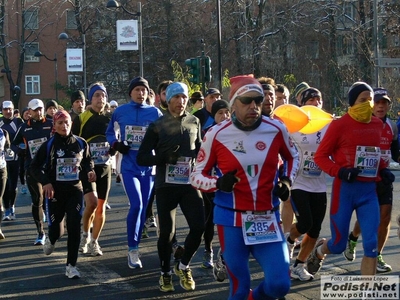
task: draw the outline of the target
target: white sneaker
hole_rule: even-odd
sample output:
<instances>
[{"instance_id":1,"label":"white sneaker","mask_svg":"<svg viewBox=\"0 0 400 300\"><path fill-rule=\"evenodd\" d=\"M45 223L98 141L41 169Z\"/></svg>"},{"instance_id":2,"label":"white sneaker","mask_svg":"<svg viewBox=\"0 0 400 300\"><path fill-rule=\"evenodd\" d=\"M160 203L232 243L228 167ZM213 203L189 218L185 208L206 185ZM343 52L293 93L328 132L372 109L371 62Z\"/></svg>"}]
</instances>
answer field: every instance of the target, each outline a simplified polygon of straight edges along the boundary
<instances>
[{"instance_id":1,"label":"white sneaker","mask_svg":"<svg viewBox=\"0 0 400 300\"><path fill-rule=\"evenodd\" d=\"M295 279L299 279L301 281L310 281L315 277L307 271L304 266L304 264L299 264L295 267L293 266L292 265L290 269L291 271L291 277Z\"/></svg>"},{"instance_id":2,"label":"white sneaker","mask_svg":"<svg viewBox=\"0 0 400 300\"><path fill-rule=\"evenodd\" d=\"M1 228L0 230L0 241L1 239L5 239L4 233L3 235Z\"/></svg>"},{"instance_id":3,"label":"white sneaker","mask_svg":"<svg viewBox=\"0 0 400 300\"><path fill-rule=\"evenodd\" d=\"M145 226L148 228L155 227L157 227L157 224L155 216L150 216L152 217L147 218L145 222Z\"/></svg>"},{"instance_id":4,"label":"white sneaker","mask_svg":"<svg viewBox=\"0 0 400 300\"><path fill-rule=\"evenodd\" d=\"M82 234L81 237L81 239L79 247L79 252L85 253L84 254L88 252L88 244L90 243L90 239L89 235L86 235Z\"/></svg>"},{"instance_id":5,"label":"white sneaker","mask_svg":"<svg viewBox=\"0 0 400 300\"><path fill-rule=\"evenodd\" d=\"M129 268L134 269L138 268L142 268L142 264L140 259L139 256L140 256L139 251L138 249L134 249L129 251L128 252L128 264Z\"/></svg>"},{"instance_id":6,"label":"white sneaker","mask_svg":"<svg viewBox=\"0 0 400 300\"><path fill-rule=\"evenodd\" d=\"M289 243L287 239L290 235L289 231L288 233L285 234L285 240L287 244L289 254L289 258L291 259L293 258L293 254L295 246L295 243L291 244Z\"/></svg>"},{"instance_id":7,"label":"white sneaker","mask_svg":"<svg viewBox=\"0 0 400 300\"><path fill-rule=\"evenodd\" d=\"M103 254L103 253L98 243L98 241L94 241L94 240L89 243L88 247L92 256L102 256Z\"/></svg>"},{"instance_id":8,"label":"white sneaker","mask_svg":"<svg viewBox=\"0 0 400 300\"><path fill-rule=\"evenodd\" d=\"M43 246L43 250L45 255L49 255L54 251L55 247L55 245L51 244L49 237L46 237L46 238L45 242Z\"/></svg>"},{"instance_id":9,"label":"white sneaker","mask_svg":"<svg viewBox=\"0 0 400 300\"><path fill-rule=\"evenodd\" d=\"M70 279L76 279L81 277L80 273L79 272L76 267L71 265L72 264L68 264L66 267L66 271L65 275Z\"/></svg>"}]
</instances>

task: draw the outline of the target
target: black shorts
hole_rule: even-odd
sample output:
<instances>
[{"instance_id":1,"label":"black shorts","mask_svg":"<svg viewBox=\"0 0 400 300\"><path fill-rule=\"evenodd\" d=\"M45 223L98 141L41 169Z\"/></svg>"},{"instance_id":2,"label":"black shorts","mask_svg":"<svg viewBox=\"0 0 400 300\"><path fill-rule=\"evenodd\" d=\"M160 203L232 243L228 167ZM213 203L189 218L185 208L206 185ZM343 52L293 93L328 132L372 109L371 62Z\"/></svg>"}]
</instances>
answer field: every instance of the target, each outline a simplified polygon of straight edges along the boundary
<instances>
[{"instance_id":1,"label":"black shorts","mask_svg":"<svg viewBox=\"0 0 400 300\"><path fill-rule=\"evenodd\" d=\"M377 189L376 187L379 204L379 205L383 205L387 204L392 205L393 201L393 184L391 183L387 183L387 184L382 181L378 181L376 185L377 185Z\"/></svg>"},{"instance_id":2,"label":"black shorts","mask_svg":"<svg viewBox=\"0 0 400 300\"><path fill-rule=\"evenodd\" d=\"M82 181L84 194L91 193L89 192L97 191L98 196L98 200L99 199L107 200L109 193L111 185L112 173L112 169L111 165L95 165L95 170L96 176L97 178L95 182Z\"/></svg>"}]
</instances>

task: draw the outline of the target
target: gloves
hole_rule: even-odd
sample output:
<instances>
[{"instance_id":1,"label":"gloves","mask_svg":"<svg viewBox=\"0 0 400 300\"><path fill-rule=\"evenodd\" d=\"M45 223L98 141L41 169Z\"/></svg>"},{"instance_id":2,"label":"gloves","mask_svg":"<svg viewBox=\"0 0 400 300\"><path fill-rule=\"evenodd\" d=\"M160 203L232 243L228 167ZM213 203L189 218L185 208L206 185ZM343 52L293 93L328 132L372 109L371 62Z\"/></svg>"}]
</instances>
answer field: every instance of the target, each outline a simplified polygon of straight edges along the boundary
<instances>
[{"instance_id":1,"label":"gloves","mask_svg":"<svg viewBox=\"0 0 400 300\"><path fill-rule=\"evenodd\" d=\"M178 152L176 151L168 151L166 154L165 158L165 162L168 164L176 165L175 164L177 163L178 159L180 156Z\"/></svg>"},{"instance_id":2,"label":"gloves","mask_svg":"<svg viewBox=\"0 0 400 300\"><path fill-rule=\"evenodd\" d=\"M234 186L239 180L235 175L237 172L237 170L235 170L227 173L217 179L216 185L218 189L224 192L232 192Z\"/></svg>"},{"instance_id":3,"label":"gloves","mask_svg":"<svg viewBox=\"0 0 400 300\"><path fill-rule=\"evenodd\" d=\"M395 176L389 169L385 168L380 171L380 175L384 184L388 185L394 182L395 180Z\"/></svg>"},{"instance_id":4,"label":"gloves","mask_svg":"<svg viewBox=\"0 0 400 300\"><path fill-rule=\"evenodd\" d=\"M123 141L119 142L114 142L112 148L116 150L122 154L127 154L129 152L130 148L130 147L127 141Z\"/></svg>"},{"instance_id":5,"label":"gloves","mask_svg":"<svg viewBox=\"0 0 400 300\"><path fill-rule=\"evenodd\" d=\"M291 182L289 178L285 176L284 176L282 177L281 177L279 182L275 185L273 192L274 195L278 197L283 201L287 201L289 199L290 195L290 190Z\"/></svg>"},{"instance_id":6,"label":"gloves","mask_svg":"<svg viewBox=\"0 0 400 300\"><path fill-rule=\"evenodd\" d=\"M19 157L26 157L26 149L23 149L19 148L18 153L17 153Z\"/></svg>"},{"instance_id":7,"label":"gloves","mask_svg":"<svg viewBox=\"0 0 400 300\"><path fill-rule=\"evenodd\" d=\"M114 148L110 147L108 151L108 153L110 156L114 156L116 154L116 150Z\"/></svg>"},{"instance_id":8,"label":"gloves","mask_svg":"<svg viewBox=\"0 0 400 300\"><path fill-rule=\"evenodd\" d=\"M350 183L355 181L357 175L362 171L356 168L349 168L341 167L338 174L339 179Z\"/></svg>"}]
</instances>

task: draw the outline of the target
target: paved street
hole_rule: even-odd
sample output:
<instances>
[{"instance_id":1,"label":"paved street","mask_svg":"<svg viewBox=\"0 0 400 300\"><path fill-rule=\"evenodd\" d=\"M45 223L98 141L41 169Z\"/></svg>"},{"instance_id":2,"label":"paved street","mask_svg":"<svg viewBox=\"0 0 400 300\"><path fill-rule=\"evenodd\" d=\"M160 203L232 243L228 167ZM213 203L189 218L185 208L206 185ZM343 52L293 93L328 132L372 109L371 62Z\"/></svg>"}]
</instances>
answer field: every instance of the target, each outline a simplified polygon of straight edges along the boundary
<instances>
[{"instance_id":1,"label":"paved street","mask_svg":"<svg viewBox=\"0 0 400 300\"><path fill-rule=\"evenodd\" d=\"M228 291L228 282L220 283L214 281L211 271L205 270L200 267L203 249L202 244L191 266L196 284L196 291L186 292L179 285L178 277L174 276L175 293L165 294L158 290L159 264L156 249L157 239L155 229L150 229L150 238L143 240L141 246L143 268L139 270L129 269L127 265L126 216L128 208L128 202L121 185L116 185L114 177L110 200L111 210L107 210L107 221L100 239L100 244L105 254L101 257L93 257L80 254L77 265L82 275L82 279L72 280L65 277L66 241L65 235L56 245L55 252L49 256L44 256L41 246L33 246L33 242L36 237L34 226L31 215L30 196L19 194L16 207L17 220L3 223L3 231L6 236L5 240L0 241L0 299L57 299L61 300L68 299L208 299L227 299ZM395 218L400 212L400 171L396 171L397 181L395 185L394 209L392 216L392 228L384 253L384 259L395 269L389 275L400 275L399 252L399 242ZM360 259L362 255L361 241L358 246L357 259L353 262L346 261L342 255L332 255L328 257L321 270L321 274L354 275L359 274ZM292 281L292 289L285 299L320 299L320 277L318 274L312 282ZM249 263L253 277L252 287L254 288L263 276L257 264L253 260ZM183 242L188 230L182 215L179 212L178 225L178 240ZM329 215L325 220L322 233L323 237L329 237ZM216 236L213 252L217 252L219 246Z\"/></svg>"}]
</instances>

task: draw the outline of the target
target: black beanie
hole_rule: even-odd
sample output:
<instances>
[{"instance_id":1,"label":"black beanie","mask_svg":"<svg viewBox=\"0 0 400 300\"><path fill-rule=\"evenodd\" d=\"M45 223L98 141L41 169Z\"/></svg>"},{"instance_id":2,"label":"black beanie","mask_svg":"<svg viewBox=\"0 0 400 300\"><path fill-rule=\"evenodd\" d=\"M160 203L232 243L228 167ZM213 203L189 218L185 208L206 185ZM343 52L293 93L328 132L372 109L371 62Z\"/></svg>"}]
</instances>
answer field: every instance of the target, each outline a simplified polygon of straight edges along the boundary
<instances>
[{"instance_id":1,"label":"black beanie","mask_svg":"<svg viewBox=\"0 0 400 300\"><path fill-rule=\"evenodd\" d=\"M305 104L308 100L313 98L316 97L322 98L322 94L321 93L318 89L312 87L305 89L301 94L301 105L305 105Z\"/></svg>"},{"instance_id":2,"label":"black beanie","mask_svg":"<svg viewBox=\"0 0 400 300\"><path fill-rule=\"evenodd\" d=\"M348 92L348 97L349 105L352 106L353 106L359 94L365 91L369 91L373 93L373 90L367 83L359 81L360 82L355 82L350 88Z\"/></svg>"},{"instance_id":3,"label":"black beanie","mask_svg":"<svg viewBox=\"0 0 400 300\"><path fill-rule=\"evenodd\" d=\"M128 94L130 97L131 92L135 87L139 86L143 86L148 90L146 91L150 92L150 88L148 82L145 78L139 76L131 80L129 85Z\"/></svg>"},{"instance_id":4,"label":"black beanie","mask_svg":"<svg viewBox=\"0 0 400 300\"><path fill-rule=\"evenodd\" d=\"M74 92L71 95L71 105L77 100L83 100L84 103L86 101L84 93L81 91L79 90Z\"/></svg>"},{"instance_id":5,"label":"black beanie","mask_svg":"<svg viewBox=\"0 0 400 300\"><path fill-rule=\"evenodd\" d=\"M219 109L227 108L229 111L229 103L225 100L217 100L212 104L211 113L212 117L214 118Z\"/></svg>"},{"instance_id":6,"label":"black beanie","mask_svg":"<svg viewBox=\"0 0 400 300\"><path fill-rule=\"evenodd\" d=\"M58 109L58 105L56 101L54 100L49 100L45 105L45 110L49 109L48 108L53 106L57 109Z\"/></svg>"}]
</instances>

